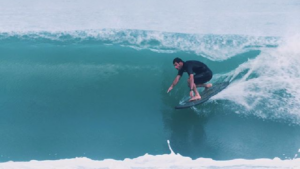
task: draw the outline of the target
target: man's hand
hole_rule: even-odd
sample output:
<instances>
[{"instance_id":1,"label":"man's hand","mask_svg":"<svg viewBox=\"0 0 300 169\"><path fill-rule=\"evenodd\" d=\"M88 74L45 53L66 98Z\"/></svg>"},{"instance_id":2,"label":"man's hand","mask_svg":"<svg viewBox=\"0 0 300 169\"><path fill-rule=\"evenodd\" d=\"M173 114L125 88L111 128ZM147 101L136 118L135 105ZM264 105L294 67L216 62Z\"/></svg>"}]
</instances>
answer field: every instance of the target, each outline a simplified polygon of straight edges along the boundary
<instances>
[{"instance_id":1,"label":"man's hand","mask_svg":"<svg viewBox=\"0 0 300 169\"><path fill-rule=\"evenodd\" d=\"M168 94L173 88L173 86L170 86L167 92Z\"/></svg>"}]
</instances>

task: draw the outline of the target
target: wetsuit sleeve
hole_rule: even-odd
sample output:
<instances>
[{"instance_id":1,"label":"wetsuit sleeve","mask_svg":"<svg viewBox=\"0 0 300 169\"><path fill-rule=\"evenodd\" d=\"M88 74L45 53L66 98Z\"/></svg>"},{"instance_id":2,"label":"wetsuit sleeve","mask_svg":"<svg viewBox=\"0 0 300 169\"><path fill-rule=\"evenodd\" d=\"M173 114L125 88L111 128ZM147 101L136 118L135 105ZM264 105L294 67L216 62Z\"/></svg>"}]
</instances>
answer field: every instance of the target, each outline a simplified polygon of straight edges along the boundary
<instances>
[{"instance_id":1,"label":"wetsuit sleeve","mask_svg":"<svg viewBox=\"0 0 300 169\"><path fill-rule=\"evenodd\" d=\"M190 65L188 65L186 70L188 74L189 75L193 74L193 69L191 68L194 68Z\"/></svg>"},{"instance_id":2,"label":"wetsuit sleeve","mask_svg":"<svg viewBox=\"0 0 300 169\"><path fill-rule=\"evenodd\" d=\"M179 70L177 75L178 75L182 76L184 71L182 70L184 69L181 69Z\"/></svg>"}]
</instances>

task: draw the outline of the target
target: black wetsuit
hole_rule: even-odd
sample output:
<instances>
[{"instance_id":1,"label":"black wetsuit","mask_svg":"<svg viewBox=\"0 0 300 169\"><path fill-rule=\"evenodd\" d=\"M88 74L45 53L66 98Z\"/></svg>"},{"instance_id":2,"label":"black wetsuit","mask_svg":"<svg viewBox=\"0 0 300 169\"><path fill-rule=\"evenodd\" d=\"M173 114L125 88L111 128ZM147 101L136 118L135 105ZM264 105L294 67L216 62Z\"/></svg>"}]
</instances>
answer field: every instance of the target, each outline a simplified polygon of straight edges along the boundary
<instances>
[{"instance_id":1,"label":"black wetsuit","mask_svg":"<svg viewBox=\"0 0 300 169\"><path fill-rule=\"evenodd\" d=\"M187 75L194 74L194 83L197 84L203 84L211 80L212 76L212 71L203 63L199 61L194 61L193 60L189 61L183 62L183 67L178 71L178 75L182 76L183 72L187 72L189 74Z\"/></svg>"}]
</instances>

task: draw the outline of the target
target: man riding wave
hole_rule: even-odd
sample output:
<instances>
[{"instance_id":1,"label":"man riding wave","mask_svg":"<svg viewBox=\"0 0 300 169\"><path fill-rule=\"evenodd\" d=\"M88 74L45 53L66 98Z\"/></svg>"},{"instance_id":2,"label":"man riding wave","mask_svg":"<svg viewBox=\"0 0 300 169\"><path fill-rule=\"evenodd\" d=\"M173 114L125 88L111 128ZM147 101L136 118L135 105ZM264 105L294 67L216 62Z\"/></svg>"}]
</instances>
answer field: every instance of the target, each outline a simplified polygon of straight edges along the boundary
<instances>
[{"instance_id":1,"label":"man riding wave","mask_svg":"<svg viewBox=\"0 0 300 169\"><path fill-rule=\"evenodd\" d=\"M180 58L176 58L172 61L174 66L178 71L178 73L172 84L169 88L167 92L168 94L178 82L184 72L187 72L189 76L188 81L188 86L190 89L190 101L198 100L202 99L197 89L197 87L205 87L205 89L211 88L212 84L210 83L205 83L211 80L213 75L212 71L203 63L199 61L192 60L183 62Z\"/></svg>"}]
</instances>

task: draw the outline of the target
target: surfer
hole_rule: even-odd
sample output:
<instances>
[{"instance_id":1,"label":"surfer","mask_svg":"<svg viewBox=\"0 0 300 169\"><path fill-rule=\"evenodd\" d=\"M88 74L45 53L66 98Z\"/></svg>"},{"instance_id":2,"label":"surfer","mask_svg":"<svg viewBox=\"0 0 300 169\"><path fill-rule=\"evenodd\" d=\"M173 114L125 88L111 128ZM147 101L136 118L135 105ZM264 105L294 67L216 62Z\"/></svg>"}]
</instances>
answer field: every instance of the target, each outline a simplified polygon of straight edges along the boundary
<instances>
[{"instance_id":1,"label":"surfer","mask_svg":"<svg viewBox=\"0 0 300 169\"><path fill-rule=\"evenodd\" d=\"M178 73L175 79L172 84L169 88L167 92L168 94L178 82L184 72L187 72L189 76L188 81L188 86L190 89L190 101L196 100L200 100L202 98L201 97L197 89L197 87L205 87L205 89L211 88L212 84L210 83L205 83L212 79L212 71L203 63L199 61L189 60L191 61L183 61L179 58L178 57L173 60L173 64L174 66L178 71Z\"/></svg>"}]
</instances>

